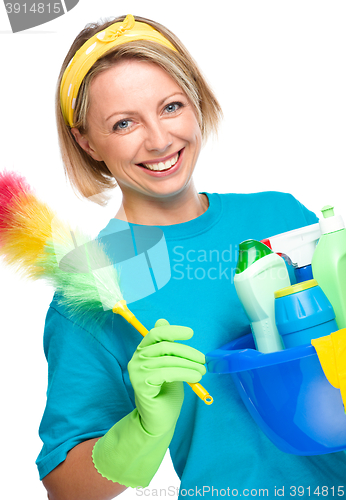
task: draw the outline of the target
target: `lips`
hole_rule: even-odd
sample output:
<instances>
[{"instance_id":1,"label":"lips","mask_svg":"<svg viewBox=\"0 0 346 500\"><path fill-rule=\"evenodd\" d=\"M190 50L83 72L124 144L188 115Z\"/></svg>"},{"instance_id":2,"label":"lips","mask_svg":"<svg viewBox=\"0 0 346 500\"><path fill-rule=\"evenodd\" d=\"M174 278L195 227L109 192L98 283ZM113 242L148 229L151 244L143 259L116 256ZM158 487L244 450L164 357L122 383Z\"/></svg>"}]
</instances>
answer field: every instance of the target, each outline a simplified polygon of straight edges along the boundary
<instances>
[{"instance_id":1,"label":"lips","mask_svg":"<svg viewBox=\"0 0 346 500\"><path fill-rule=\"evenodd\" d=\"M150 171L155 172L163 172L167 171L171 169L178 163L182 150L180 150L180 151L169 156L161 159L158 161L150 161L143 163L138 164L138 166L140 166Z\"/></svg>"}]
</instances>

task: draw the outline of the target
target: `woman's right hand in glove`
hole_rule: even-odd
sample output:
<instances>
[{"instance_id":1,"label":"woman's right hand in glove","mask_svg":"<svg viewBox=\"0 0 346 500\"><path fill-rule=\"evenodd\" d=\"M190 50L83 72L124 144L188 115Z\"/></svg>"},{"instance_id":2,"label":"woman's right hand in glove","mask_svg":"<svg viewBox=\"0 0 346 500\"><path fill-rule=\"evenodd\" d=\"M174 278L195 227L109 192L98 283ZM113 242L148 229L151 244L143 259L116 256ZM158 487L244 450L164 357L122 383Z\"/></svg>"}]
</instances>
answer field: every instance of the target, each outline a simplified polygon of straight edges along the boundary
<instances>
[{"instance_id":1,"label":"woman's right hand in glove","mask_svg":"<svg viewBox=\"0 0 346 500\"><path fill-rule=\"evenodd\" d=\"M129 376L135 393L135 401L142 426L149 434L158 436L170 431L174 428L182 406L184 395L183 381L196 384L206 372L204 354L194 348L174 341L190 339L193 335L193 329L186 327L169 325L166 320L160 319L156 323L154 328L143 338L128 365Z\"/></svg>"}]
</instances>

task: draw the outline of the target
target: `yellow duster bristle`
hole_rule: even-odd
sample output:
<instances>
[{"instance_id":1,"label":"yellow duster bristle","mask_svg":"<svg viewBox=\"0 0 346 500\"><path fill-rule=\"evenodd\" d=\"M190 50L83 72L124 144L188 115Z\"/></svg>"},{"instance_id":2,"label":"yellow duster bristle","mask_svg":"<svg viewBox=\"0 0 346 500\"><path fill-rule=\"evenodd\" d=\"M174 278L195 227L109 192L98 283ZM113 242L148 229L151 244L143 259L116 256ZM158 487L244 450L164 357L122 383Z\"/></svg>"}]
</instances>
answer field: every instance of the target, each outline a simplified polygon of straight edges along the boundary
<instances>
[{"instance_id":1,"label":"yellow duster bristle","mask_svg":"<svg viewBox=\"0 0 346 500\"><path fill-rule=\"evenodd\" d=\"M7 231L6 236L1 249L1 253L8 264L14 265L20 270L32 278L39 278L42 273L42 268L34 265L43 253L46 241L52 237L52 222L55 218L54 212L45 204L40 201L32 194L25 193L17 197L13 202L11 208L13 214L10 227Z\"/></svg>"}]
</instances>

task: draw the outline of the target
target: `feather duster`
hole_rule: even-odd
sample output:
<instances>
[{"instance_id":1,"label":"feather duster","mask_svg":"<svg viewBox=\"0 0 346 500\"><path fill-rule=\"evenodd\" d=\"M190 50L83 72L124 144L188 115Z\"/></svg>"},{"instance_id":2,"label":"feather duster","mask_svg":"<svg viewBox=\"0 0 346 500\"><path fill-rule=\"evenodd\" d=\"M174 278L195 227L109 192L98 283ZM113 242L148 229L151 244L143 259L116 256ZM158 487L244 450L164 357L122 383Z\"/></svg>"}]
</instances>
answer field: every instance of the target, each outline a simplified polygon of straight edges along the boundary
<instances>
[{"instance_id":1,"label":"feather duster","mask_svg":"<svg viewBox=\"0 0 346 500\"><path fill-rule=\"evenodd\" d=\"M60 303L66 307L72 317L77 317L82 324L94 319L101 323L107 315L99 313L109 310L121 315L144 336L148 333L147 329L143 326L129 309L122 295L117 271L100 242L87 237L78 230L74 231L66 224L62 223L48 206L37 198L24 178L13 172L0 173L0 254L6 263L14 267L28 277L34 279L44 279L53 286L58 293ZM208 405L214 400L200 384L189 384L199 397Z\"/></svg>"}]
</instances>

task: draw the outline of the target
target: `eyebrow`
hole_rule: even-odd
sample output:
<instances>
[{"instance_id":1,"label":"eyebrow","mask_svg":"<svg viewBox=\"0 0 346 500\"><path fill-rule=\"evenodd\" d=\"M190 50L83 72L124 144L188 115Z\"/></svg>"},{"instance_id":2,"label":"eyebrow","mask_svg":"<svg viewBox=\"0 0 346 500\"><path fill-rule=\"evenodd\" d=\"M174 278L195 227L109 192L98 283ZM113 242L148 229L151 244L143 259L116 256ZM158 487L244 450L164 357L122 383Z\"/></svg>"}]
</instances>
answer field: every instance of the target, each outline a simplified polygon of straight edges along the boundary
<instances>
[{"instance_id":1,"label":"eyebrow","mask_svg":"<svg viewBox=\"0 0 346 500\"><path fill-rule=\"evenodd\" d=\"M123 111L116 111L106 118L106 121L109 121L108 120L116 115L134 115L138 114L138 111L125 110ZM172 98L172 97L180 95L186 97L184 93L182 92L174 92L174 93L162 99L158 104L159 107L166 101Z\"/></svg>"}]
</instances>

